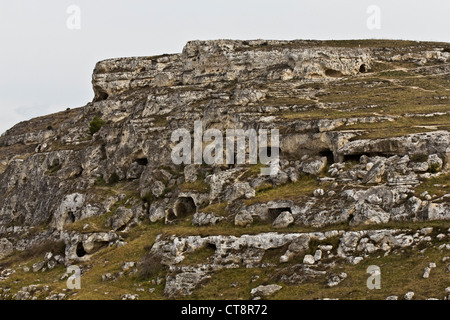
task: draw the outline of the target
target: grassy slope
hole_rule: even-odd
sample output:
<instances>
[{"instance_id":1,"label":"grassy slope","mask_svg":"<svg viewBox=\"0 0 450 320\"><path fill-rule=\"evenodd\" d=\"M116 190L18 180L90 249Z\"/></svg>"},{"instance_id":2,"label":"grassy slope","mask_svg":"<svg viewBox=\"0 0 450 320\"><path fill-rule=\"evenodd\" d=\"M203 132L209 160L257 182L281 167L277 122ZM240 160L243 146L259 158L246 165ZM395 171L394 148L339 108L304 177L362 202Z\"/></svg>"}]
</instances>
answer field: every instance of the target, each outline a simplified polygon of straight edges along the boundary
<instances>
[{"instance_id":1,"label":"grassy slope","mask_svg":"<svg viewBox=\"0 0 450 320\"><path fill-rule=\"evenodd\" d=\"M419 255L417 251L406 250L399 255L394 254L379 258L380 254L376 252L368 259L355 266L344 263L340 264L333 272L345 272L350 276L336 288L328 288L323 280L316 280L297 285L280 284L285 288L271 298L276 299L303 299L328 298L353 299L381 299L392 294L402 295L410 290L416 292L416 298L442 297L438 295L444 288L450 286L448 274L445 270L447 263L442 263L441 259L446 254L434 249L429 249ZM237 228L227 223L214 226L194 227L186 220L176 225L152 224L146 223L123 235L128 244L122 247L110 247L97 252L88 263L79 264L88 270L82 276L81 290L67 291L71 299L118 299L125 293L139 294L140 299L164 299L163 292L164 284L154 285L151 281L157 278L143 279L137 274L129 274L114 281L102 281L101 276L107 273L113 274L120 272L125 261L141 261L159 234L194 235L206 236L213 234L236 235L276 231L268 225L256 225L251 228ZM189 298L234 299L249 299L249 290L261 284L275 283L272 275L276 273L276 268L256 269L239 268L219 271L204 285ZM42 261L42 257L35 257L24 262L16 259L14 266L16 273L1 283L1 287L10 287L13 293L22 287L31 284L45 284L57 292L61 292L66 286L66 280L58 280L65 272L65 267L59 266L52 270L37 273L25 272L18 265L31 267L34 262ZM444 230L450 227L450 222L421 222L419 223L392 223L368 227L372 229L395 228L405 228L418 229L428 225ZM382 289L371 291L366 289L365 282L368 276L365 271L370 264L378 265L382 270ZM193 253L183 261L183 265L205 262L212 252L208 247ZM266 262L277 262L285 248L268 252L264 258ZM318 230L299 226L293 226L283 229L277 229L276 232L306 232ZM435 262L438 267L432 270L430 279L422 279L423 269L431 262ZM337 229L356 230L367 229L367 226L351 227L347 225L328 226L323 231ZM301 262L303 256L298 256L290 265ZM256 282L251 281L256 274L260 277ZM156 288L152 294L147 291L151 288ZM230 285L235 282L239 284L235 287ZM144 288L144 291L136 291L137 288ZM312 246L310 253L314 251Z\"/></svg>"}]
</instances>

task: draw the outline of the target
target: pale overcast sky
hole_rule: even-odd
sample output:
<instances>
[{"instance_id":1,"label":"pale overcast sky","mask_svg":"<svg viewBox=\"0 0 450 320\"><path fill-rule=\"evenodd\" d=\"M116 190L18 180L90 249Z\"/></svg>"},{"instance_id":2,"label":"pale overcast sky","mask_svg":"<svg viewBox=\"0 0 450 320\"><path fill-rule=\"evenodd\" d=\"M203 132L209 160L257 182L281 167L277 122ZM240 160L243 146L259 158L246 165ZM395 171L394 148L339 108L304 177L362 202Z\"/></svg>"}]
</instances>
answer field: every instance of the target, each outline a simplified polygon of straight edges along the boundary
<instances>
[{"instance_id":1,"label":"pale overcast sky","mask_svg":"<svg viewBox=\"0 0 450 320\"><path fill-rule=\"evenodd\" d=\"M0 133L20 121L72 107L81 106L92 100L91 75L96 62L107 58L129 56L143 56L181 52L186 41L200 39L347 39L380 38L440 41L450 42L450 0L214 0L160 0L156 1L128 0L0 0ZM380 29L370 29L366 23L375 11L366 12L371 5L376 5L380 10ZM80 29L69 29L66 25L76 26L75 11L66 12L72 4L80 8Z\"/></svg>"}]
</instances>

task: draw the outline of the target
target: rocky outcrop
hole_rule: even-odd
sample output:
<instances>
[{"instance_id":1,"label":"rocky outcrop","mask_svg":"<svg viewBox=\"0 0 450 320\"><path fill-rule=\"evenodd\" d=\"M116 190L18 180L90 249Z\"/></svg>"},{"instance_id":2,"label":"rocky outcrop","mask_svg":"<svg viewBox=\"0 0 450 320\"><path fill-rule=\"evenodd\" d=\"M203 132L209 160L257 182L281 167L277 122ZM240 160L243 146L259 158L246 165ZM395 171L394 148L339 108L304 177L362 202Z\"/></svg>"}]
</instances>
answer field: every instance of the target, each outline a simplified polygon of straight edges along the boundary
<instances>
[{"instance_id":1,"label":"rocky outcrop","mask_svg":"<svg viewBox=\"0 0 450 320\"><path fill-rule=\"evenodd\" d=\"M3 257L7 256L13 252L13 244L7 239L6 238L2 238L1 240L0 238L0 259L5 258Z\"/></svg>"},{"instance_id":2,"label":"rocky outcrop","mask_svg":"<svg viewBox=\"0 0 450 320\"><path fill-rule=\"evenodd\" d=\"M264 75L269 80L280 79L284 80L310 78L319 76L324 77L334 77L354 75L359 72L362 64L370 68L371 56L369 50L363 49L350 50L343 48L282 48L290 42L276 41L246 41L246 45L243 41L220 40L218 41L191 41L186 44L182 54L164 55L159 57L110 59L98 63L95 68L92 81L95 93L95 101L100 101L108 98L112 99L124 92L149 87L169 87L179 85L194 85L235 80L244 81ZM144 114L167 113L171 111L170 106L162 107L158 99L148 98ZM263 93L248 91L243 95L234 95L240 102L249 102L265 95ZM278 46L280 50L257 50L262 46L274 46ZM188 95L179 95L180 99L193 98ZM247 99L249 93L254 94L254 98ZM274 69L269 74L266 69Z\"/></svg>"},{"instance_id":3,"label":"rocky outcrop","mask_svg":"<svg viewBox=\"0 0 450 320\"><path fill-rule=\"evenodd\" d=\"M368 225L438 221L448 224L450 213L448 180L450 165L447 78L450 73L448 45L440 43L316 41L217 40L188 42L181 53L157 56L110 59L98 62L91 77L95 98L85 106L20 123L0 136L0 260L52 243L63 242L65 255L52 253L54 258L34 261L27 268L42 272L61 264L95 261L97 253L106 248L118 249L147 229L162 231L149 251L161 257L161 265L166 266L164 295L171 297L191 294L220 270L230 268L265 268L264 254L271 250L282 250L278 262L286 273L274 276L273 282L297 283L324 276L330 288L346 279L342 273L316 269L334 256L354 264L375 250L387 252L396 248L411 247L428 240L405 229L363 230ZM201 121L203 133L210 128L225 133L227 129L249 130L276 129L280 132L277 158L269 168L261 162L237 164L238 148L232 163L205 163L176 164L172 161L173 131L183 128L192 134L195 121ZM206 264L180 265L186 256L201 250L213 251ZM17 299L32 299L39 290L25 285L15 293ZM56 299L68 297L64 294L50 293L46 296ZM339 246L321 242L339 238ZM5 280L12 273L4 268ZM300 228L317 232L295 232ZM311 241L322 246L310 248ZM272 171L273 175L263 175L264 170ZM138 298L130 293L123 298Z\"/></svg>"},{"instance_id":4,"label":"rocky outcrop","mask_svg":"<svg viewBox=\"0 0 450 320\"><path fill-rule=\"evenodd\" d=\"M296 255L303 256L303 266L320 265L327 266L321 262L322 258L329 260L338 258L345 259L348 263L357 264L374 252L383 252L387 255L393 252L407 248L416 248L425 244L430 244L434 239L427 235L433 232L433 228L418 230L392 229L353 231L336 230L327 232L303 233L263 233L256 235L244 235L240 237L228 236L213 236L203 237L197 236L179 237L173 236L165 237L159 236L151 250L151 254L162 258L161 263L170 266L172 273L166 278L165 294L170 297L192 294L193 290L203 282L211 278L215 272L224 268L237 268L241 266L248 268L264 268L265 264L262 261L264 254L269 250L288 246L288 250L280 258L281 262L286 262L286 256L291 258ZM188 255L205 249L207 247L214 247L214 253L206 263L193 266L178 266ZM335 238L339 239L337 246L329 245L319 245L323 250L314 250L314 255L305 253L309 251L309 241L326 243ZM329 274L328 286L336 286L346 278L346 274ZM264 296L265 290L258 290L253 291L252 296ZM448 232L444 237L450 237L450 233ZM326 276L327 272L323 272L321 276ZM440 242L444 239L440 237Z\"/></svg>"},{"instance_id":5,"label":"rocky outcrop","mask_svg":"<svg viewBox=\"0 0 450 320\"><path fill-rule=\"evenodd\" d=\"M446 159L446 154L449 143L450 136L448 131L436 131L436 132L413 134L402 137L398 137L372 140L359 140L348 143L338 150L339 154L345 155L366 154L404 155L424 154L428 155L435 154L441 159Z\"/></svg>"}]
</instances>

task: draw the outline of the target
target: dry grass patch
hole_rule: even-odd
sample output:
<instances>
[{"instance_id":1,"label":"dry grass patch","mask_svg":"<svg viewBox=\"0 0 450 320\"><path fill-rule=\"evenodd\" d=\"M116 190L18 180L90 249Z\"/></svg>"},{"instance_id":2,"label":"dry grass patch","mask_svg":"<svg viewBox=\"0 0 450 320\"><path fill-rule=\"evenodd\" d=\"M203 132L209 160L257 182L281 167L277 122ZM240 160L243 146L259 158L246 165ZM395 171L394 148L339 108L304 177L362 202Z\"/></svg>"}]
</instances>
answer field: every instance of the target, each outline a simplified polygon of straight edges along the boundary
<instances>
[{"instance_id":1,"label":"dry grass patch","mask_svg":"<svg viewBox=\"0 0 450 320\"><path fill-rule=\"evenodd\" d=\"M281 186L263 190L258 192L255 197L244 201L246 205L250 205L255 203L266 202L273 200L301 200L302 197L306 195L311 195L314 190L320 185L315 176L308 176L300 176L298 182L289 183Z\"/></svg>"},{"instance_id":2,"label":"dry grass patch","mask_svg":"<svg viewBox=\"0 0 450 320\"><path fill-rule=\"evenodd\" d=\"M432 196L436 195L437 197L441 197L447 194L450 194L450 172L442 175L425 180L420 185L416 187L415 191L416 197L426 191Z\"/></svg>"},{"instance_id":3,"label":"dry grass patch","mask_svg":"<svg viewBox=\"0 0 450 320\"><path fill-rule=\"evenodd\" d=\"M200 212L207 213L207 214L212 213L217 216L226 216L228 215L228 211L226 210L228 203L224 202L220 203L211 204L206 207L202 209L199 209Z\"/></svg>"},{"instance_id":4,"label":"dry grass patch","mask_svg":"<svg viewBox=\"0 0 450 320\"><path fill-rule=\"evenodd\" d=\"M205 180L200 178L193 182L186 182L181 185L180 186L180 191L187 192L191 191L192 192L208 193L210 190L210 186L205 182L203 181Z\"/></svg>"},{"instance_id":5,"label":"dry grass patch","mask_svg":"<svg viewBox=\"0 0 450 320\"><path fill-rule=\"evenodd\" d=\"M386 121L374 123L359 124L343 127L341 129L350 130L363 130L366 132L356 138L359 139L376 139L402 136L410 134L428 132L439 130L448 130L448 126L450 123L450 114L445 114L447 115L428 117L410 117L406 118L404 117L396 119L393 121Z\"/></svg>"}]
</instances>

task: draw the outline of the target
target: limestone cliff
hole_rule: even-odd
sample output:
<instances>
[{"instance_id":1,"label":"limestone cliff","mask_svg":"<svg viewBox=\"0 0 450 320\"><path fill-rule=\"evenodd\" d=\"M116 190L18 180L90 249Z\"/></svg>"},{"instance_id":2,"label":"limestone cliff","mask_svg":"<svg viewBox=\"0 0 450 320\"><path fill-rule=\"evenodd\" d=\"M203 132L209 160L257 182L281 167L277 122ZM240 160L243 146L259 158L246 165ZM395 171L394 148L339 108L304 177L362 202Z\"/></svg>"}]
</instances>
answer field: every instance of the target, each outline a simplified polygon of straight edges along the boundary
<instances>
[{"instance_id":1,"label":"limestone cliff","mask_svg":"<svg viewBox=\"0 0 450 320\"><path fill-rule=\"evenodd\" d=\"M19 123L0 137L0 258L3 263L0 298L75 298L70 293L62 294L57 285L31 293L26 283L15 291L8 290L11 272L24 272L23 267L63 275L67 265L79 264L90 283L114 281L138 273L143 279L158 282L153 291L140 294L141 298L173 297L194 294L201 284L213 283L215 275L230 269L248 268L276 275L266 280L293 286L317 278L331 279L330 283L346 281L336 273L336 265L355 264L380 252L386 255L397 250L417 251L424 246L448 256L450 228L449 140L450 118L450 45L446 43L374 40L360 41L247 41L189 41L180 54L104 60L96 64L92 78L95 99L85 106ZM202 120L203 129L278 129L280 133L280 169L275 176L260 175L261 164L225 165L175 165L171 159L173 131L181 127L193 131L196 120ZM275 263L263 259L272 250L280 250ZM202 250L211 254L202 261L196 261ZM103 269L104 260L114 260L113 266ZM133 298L125 288L118 297ZM440 267L449 269L444 259ZM26 258L27 252L39 252Z\"/></svg>"}]
</instances>

